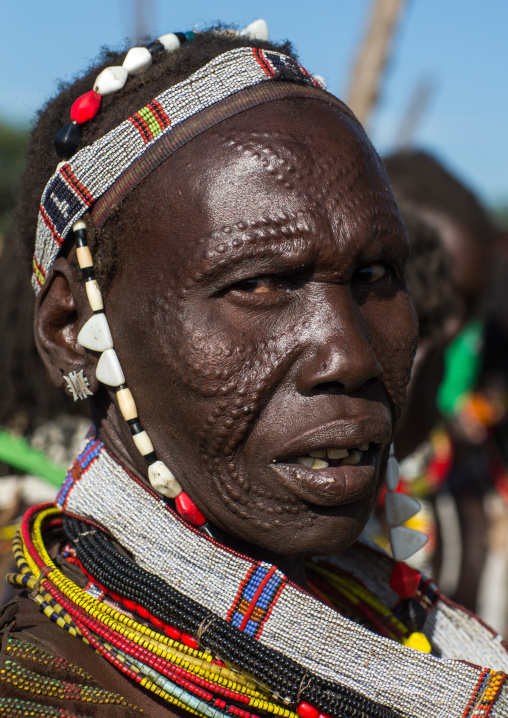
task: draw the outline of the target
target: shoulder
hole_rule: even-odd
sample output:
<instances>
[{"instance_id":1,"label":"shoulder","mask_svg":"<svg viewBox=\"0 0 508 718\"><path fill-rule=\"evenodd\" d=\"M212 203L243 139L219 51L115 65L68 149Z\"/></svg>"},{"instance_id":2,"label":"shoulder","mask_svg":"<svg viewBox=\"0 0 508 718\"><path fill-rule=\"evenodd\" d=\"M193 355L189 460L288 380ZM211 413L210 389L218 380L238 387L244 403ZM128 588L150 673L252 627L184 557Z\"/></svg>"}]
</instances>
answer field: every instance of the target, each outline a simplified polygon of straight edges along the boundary
<instances>
[{"instance_id":1,"label":"shoulder","mask_svg":"<svg viewBox=\"0 0 508 718\"><path fill-rule=\"evenodd\" d=\"M37 716L42 709L68 711L77 716L94 716L108 718L135 718L141 715L153 716L176 715L144 692L137 684L126 677L80 639L72 636L52 623L29 598L25 592L21 592L14 600L0 608L0 712L6 708L14 718L33 714Z\"/></svg>"}]
</instances>

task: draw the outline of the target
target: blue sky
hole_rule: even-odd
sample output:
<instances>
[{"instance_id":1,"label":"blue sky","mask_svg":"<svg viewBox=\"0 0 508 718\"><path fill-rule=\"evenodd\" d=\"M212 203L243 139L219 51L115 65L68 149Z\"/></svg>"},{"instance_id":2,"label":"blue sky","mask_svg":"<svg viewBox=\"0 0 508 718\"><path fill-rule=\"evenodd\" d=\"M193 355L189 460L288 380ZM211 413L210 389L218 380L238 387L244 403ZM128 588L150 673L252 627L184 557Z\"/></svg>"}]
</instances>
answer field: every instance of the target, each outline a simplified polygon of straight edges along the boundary
<instances>
[{"instance_id":1,"label":"blue sky","mask_svg":"<svg viewBox=\"0 0 508 718\"><path fill-rule=\"evenodd\" d=\"M508 201L508 140L506 133L508 114L508 39L508 3L504 0L409 0L399 26L380 102L370 124L370 136L380 153L393 149L397 131L416 84L422 81L430 81L435 89L416 135L416 143L434 152L489 203ZM26 124L42 103L57 90L57 80L69 80L88 65L102 45L119 46L133 34L134 13L132 0L87 0L86 4L67 0L5 0L1 3L0 60L3 70L0 82L0 117L14 123ZM167 32L205 27L216 19L242 26L262 16L267 22L273 40L291 39L307 69L326 78L330 91L344 98L358 44L363 35L371 0L281 0L277 2L262 0L190 0L178 3L167 0L147 0L150 34L156 36Z\"/></svg>"}]
</instances>

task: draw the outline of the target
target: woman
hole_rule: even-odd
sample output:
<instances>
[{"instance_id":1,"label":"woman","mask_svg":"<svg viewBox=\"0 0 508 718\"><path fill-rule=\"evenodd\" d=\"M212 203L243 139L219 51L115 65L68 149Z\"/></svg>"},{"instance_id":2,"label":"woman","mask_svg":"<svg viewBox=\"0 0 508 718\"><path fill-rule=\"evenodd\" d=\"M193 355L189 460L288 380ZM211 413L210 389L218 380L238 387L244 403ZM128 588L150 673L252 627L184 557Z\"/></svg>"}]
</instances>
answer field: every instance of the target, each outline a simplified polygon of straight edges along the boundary
<instances>
[{"instance_id":1,"label":"woman","mask_svg":"<svg viewBox=\"0 0 508 718\"><path fill-rule=\"evenodd\" d=\"M0 684L11 714L68 710L78 715L181 715L186 711L208 716L369 716L501 715L507 704L503 670L508 663L503 643L473 618L450 606L424 577L370 548L356 543L380 489L416 343L416 322L402 274L407 252L406 235L380 161L355 118L287 54L291 50L226 32L161 37L148 51L107 59L115 67L95 80L99 96L88 94L101 67L62 92L41 118L32 140L22 211L26 237L33 236L39 210L33 279L36 292L36 343L52 381L78 397L89 397L95 428L68 475L55 506L29 511L14 546L20 572L9 580L28 589L5 613L4 666ZM54 175L48 143L55 131L63 163ZM71 118L82 125L82 140L73 124L62 127L75 100ZM120 79L126 83L116 94L105 94ZM305 563L307 555L328 556Z\"/></svg>"}]
</instances>

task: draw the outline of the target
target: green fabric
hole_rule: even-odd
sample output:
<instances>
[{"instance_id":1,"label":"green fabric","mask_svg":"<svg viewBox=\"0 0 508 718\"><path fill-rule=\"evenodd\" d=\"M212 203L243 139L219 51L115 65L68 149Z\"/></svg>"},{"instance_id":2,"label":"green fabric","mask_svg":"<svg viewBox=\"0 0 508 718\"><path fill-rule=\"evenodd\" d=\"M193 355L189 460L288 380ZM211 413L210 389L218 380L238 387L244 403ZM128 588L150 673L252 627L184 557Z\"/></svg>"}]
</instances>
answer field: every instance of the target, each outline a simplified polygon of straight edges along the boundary
<instances>
[{"instance_id":1,"label":"green fabric","mask_svg":"<svg viewBox=\"0 0 508 718\"><path fill-rule=\"evenodd\" d=\"M481 359L481 348L483 332L483 321L475 320L466 325L462 331L448 347L445 353L445 370L444 377L439 389L437 401L440 411L445 415L454 415L460 407L462 397L474 387L480 371Z\"/></svg>"},{"instance_id":2,"label":"green fabric","mask_svg":"<svg viewBox=\"0 0 508 718\"><path fill-rule=\"evenodd\" d=\"M5 430L0 430L0 461L19 471L35 476L39 477L56 487L60 487L65 478L66 470L64 466L54 463L42 452L31 447L25 439Z\"/></svg>"}]
</instances>

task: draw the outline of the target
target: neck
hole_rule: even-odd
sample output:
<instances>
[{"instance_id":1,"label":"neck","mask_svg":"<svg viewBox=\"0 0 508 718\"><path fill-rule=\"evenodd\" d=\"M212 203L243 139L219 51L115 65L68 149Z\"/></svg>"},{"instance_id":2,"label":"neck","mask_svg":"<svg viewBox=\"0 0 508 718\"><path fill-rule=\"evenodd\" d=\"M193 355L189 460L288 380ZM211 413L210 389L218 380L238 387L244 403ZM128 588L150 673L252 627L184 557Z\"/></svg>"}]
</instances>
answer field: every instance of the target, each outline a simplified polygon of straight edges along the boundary
<instances>
[{"instance_id":1,"label":"neck","mask_svg":"<svg viewBox=\"0 0 508 718\"><path fill-rule=\"evenodd\" d=\"M105 400L104 405L92 407L96 410L92 412L94 423L98 427L100 436L105 445L112 454L116 456L124 467L148 484L148 481L142 471L144 467L142 461L134 463L125 446L125 442L129 437L126 433L124 426L113 409L113 403ZM307 590L304 557L281 555L244 541L234 536L214 530L214 538L225 547L257 560L276 565L292 582Z\"/></svg>"}]
</instances>

